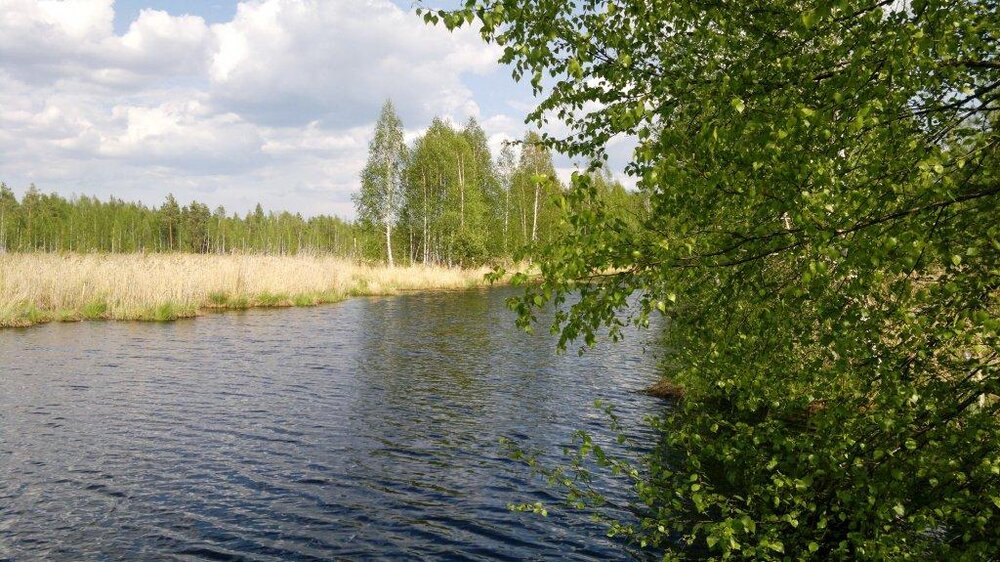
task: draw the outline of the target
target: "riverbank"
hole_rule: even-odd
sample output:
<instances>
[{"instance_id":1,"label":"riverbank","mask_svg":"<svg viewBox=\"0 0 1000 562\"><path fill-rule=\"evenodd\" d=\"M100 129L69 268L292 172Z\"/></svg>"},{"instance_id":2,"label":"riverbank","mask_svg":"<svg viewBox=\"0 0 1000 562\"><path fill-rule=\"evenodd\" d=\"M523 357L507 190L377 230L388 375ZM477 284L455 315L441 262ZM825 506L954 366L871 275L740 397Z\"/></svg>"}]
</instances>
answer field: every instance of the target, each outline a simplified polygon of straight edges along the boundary
<instances>
[{"instance_id":1,"label":"riverbank","mask_svg":"<svg viewBox=\"0 0 1000 562\"><path fill-rule=\"evenodd\" d=\"M54 321L111 320L167 321L197 316L213 310L230 310L264 307L310 306L341 301L350 296L392 295L402 291L469 288L485 284L486 269L466 270L441 267L412 266L391 268L365 265L334 257L300 255L292 256L168 254L57 254L32 253L0 255L0 327L22 327Z\"/></svg>"}]
</instances>

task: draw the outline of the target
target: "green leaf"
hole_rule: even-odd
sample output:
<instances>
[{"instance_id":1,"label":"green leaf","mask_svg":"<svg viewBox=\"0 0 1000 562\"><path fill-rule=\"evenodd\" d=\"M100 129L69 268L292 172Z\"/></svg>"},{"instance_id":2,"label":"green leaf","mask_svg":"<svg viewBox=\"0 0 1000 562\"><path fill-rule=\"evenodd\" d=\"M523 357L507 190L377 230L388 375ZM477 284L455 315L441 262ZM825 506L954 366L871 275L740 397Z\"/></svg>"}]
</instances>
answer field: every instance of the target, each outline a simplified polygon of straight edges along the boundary
<instances>
[{"instance_id":1,"label":"green leaf","mask_svg":"<svg viewBox=\"0 0 1000 562\"><path fill-rule=\"evenodd\" d=\"M567 65L567 72L572 76L578 78L582 78L583 74L582 68L580 62L575 58L570 59Z\"/></svg>"}]
</instances>

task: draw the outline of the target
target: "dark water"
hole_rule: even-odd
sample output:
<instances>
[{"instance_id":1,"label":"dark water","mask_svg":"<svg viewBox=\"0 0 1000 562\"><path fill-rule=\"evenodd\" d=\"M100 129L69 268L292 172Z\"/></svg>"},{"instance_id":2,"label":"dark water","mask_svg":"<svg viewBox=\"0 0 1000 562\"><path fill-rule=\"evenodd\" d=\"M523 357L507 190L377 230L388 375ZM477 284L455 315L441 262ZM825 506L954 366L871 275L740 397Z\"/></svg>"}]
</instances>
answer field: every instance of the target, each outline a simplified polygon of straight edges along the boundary
<instances>
[{"instance_id":1,"label":"dark water","mask_svg":"<svg viewBox=\"0 0 1000 562\"><path fill-rule=\"evenodd\" d=\"M350 300L335 306L223 314L169 324L120 323L56 324L24 330L0 331L0 559L134 560L503 559L622 559L627 554L587 518L556 512L547 518L507 511L508 502L551 500L545 484L503 454L497 443L502 435L557 455L575 428L604 432L604 417L591 404L598 397L615 404L623 419L634 422L663 405L635 392L655 378L654 362L640 349L652 334L634 335L618 346L556 356L552 338L517 332L502 300L511 293L503 289ZM608 486L609 496L621 502L624 489Z\"/></svg>"}]
</instances>

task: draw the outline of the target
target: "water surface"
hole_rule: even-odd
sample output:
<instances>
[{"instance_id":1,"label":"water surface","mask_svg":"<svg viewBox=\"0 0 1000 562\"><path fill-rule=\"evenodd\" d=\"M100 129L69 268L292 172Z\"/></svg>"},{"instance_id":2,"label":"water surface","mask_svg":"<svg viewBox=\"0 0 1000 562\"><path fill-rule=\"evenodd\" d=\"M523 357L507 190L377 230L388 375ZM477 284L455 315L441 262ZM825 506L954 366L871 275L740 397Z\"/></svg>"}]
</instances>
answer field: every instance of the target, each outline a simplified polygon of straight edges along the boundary
<instances>
[{"instance_id":1,"label":"water surface","mask_svg":"<svg viewBox=\"0 0 1000 562\"><path fill-rule=\"evenodd\" d=\"M219 314L170 324L130 323L52 324L28 329L0 331L0 560L148 560L511 559L623 559L627 555L586 518L555 513L546 518L507 511L508 502L552 500L544 483L507 458L497 444L502 435L549 453L561 450L576 429L604 432L604 418L591 404L598 397L613 403L626 421L634 423L663 404L635 392L655 379L653 360L641 351L650 334L632 334L624 343L577 354L556 355L552 338L519 333L503 303L510 289L492 289L351 300L332 306ZM623 489L608 487L609 496L623 502Z\"/></svg>"}]
</instances>

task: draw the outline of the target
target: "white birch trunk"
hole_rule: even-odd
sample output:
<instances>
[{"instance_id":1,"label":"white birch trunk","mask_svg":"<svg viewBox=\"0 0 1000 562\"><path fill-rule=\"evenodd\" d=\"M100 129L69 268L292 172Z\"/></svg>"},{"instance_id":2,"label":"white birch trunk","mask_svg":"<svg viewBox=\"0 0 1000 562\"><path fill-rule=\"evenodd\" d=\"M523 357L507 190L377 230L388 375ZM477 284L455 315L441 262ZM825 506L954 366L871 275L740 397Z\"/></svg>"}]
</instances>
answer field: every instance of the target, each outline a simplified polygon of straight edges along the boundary
<instances>
[{"instance_id":1,"label":"white birch trunk","mask_svg":"<svg viewBox=\"0 0 1000 562\"><path fill-rule=\"evenodd\" d=\"M532 242L536 241L537 237L537 231L538 213L540 193L541 183L537 182L535 187L534 202L533 210L532 231L531 238Z\"/></svg>"}]
</instances>

